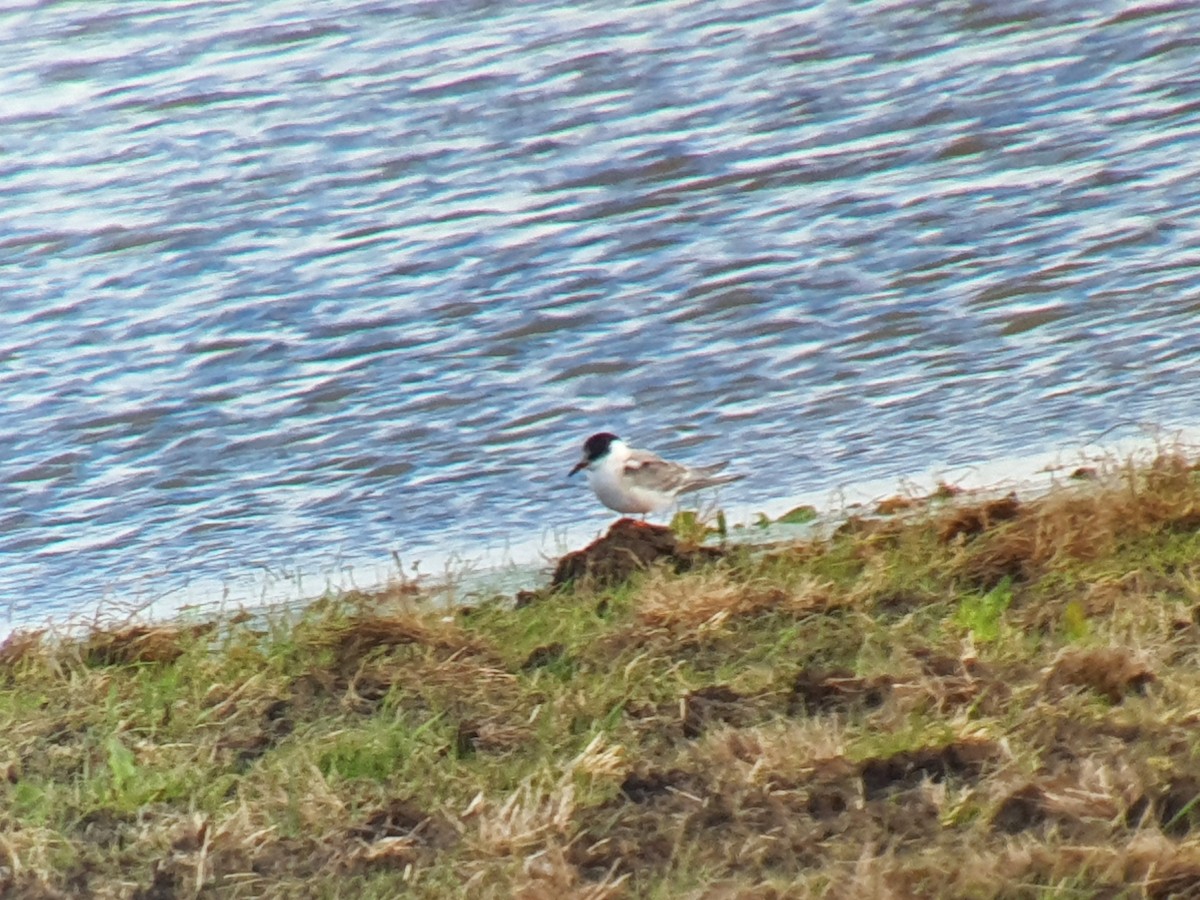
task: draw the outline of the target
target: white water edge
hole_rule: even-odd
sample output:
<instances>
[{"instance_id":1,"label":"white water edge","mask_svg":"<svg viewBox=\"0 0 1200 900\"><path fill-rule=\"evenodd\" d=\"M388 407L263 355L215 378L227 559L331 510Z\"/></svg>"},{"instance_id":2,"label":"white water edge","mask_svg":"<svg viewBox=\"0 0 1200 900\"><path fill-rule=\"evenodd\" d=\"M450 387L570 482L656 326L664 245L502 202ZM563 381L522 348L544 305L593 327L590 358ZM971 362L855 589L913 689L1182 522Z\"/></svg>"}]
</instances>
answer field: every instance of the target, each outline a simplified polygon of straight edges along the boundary
<instances>
[{"instance_id":1,"label":"white water edge","mask_svg":"<svg viewBox=\"0 0 1200 900\"><path fill-rule=\"evenodd\" d=\"M0 624L0 638L17 630L40 628L65 632L124 624L205 619L243 612L263 614L273 610L297 610L323 597L356 590L372 591L406 582L421 586L422 602L450 607L546 585L555 561L569 550L581 548L605 532L615 520L600 513L570 528L548 530L530 539L489 547L424 554L409 559L397 550L387 559L349 560L323 571L307 571L300 567L262 568L220 580L200 580L161 595L102 596L92 615L68 619L12 620ZM718 508L725 512L729 541L768 544L827 533L853 514L871 514L880 501L892 496L926 497L943 484L960 489L959 501L1016 493L1027 500L1068 481L1080 467L1108 472L1128 462L1148 462L1159 453L1175 450L1192 458L1200 456L1200 427L1157 428L1132 437L1086 443L1050 452L1001 458L967 466L933 466L909 478L850 481L830 489L799 494L755 506L722 503L720 495L702 495L687 507L711 517ZM802 505L818 509L817 517L804 525L760 524L764 518L773 520ZM599 505L584 484L579 485L579 503L590 509ZM654 518L666 522L671 513Z\"/></svg>"}]
</instances>

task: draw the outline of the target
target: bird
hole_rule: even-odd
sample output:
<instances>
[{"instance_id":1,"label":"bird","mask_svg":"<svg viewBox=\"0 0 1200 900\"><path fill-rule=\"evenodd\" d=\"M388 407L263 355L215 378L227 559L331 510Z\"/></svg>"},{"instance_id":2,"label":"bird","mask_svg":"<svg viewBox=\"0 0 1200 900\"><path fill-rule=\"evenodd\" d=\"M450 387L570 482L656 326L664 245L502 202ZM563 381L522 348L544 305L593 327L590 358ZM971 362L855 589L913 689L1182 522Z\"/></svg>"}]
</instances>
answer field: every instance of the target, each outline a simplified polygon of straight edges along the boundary
<instances>
[{"instance_id":1,"label":"bird","mask_svg":"<svg viewBox=\"0 0 1200 900\"><path fill-rule=\"evenodd\" d=\"M616 435L609 432L592 434L584 443L582 457L567 477L586 469L587 479L597 498L607 507L623 514L644 514L657 512L669 506L678 495L737 480L743 476L739 474L719 474L729 463L723 462L701 467L690 467L680 463L666 460L652 452L630 447Z\"/></svg>"}]
</instances>

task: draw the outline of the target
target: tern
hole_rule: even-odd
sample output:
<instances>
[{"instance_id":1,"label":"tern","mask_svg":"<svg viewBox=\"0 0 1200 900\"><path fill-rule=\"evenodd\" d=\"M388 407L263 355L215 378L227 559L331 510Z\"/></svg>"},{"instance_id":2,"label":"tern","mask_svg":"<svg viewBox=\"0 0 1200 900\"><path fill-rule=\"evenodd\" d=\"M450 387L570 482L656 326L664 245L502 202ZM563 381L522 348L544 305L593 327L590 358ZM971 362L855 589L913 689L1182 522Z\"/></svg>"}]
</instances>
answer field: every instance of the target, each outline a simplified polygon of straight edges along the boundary
<instances>
[{"instance_id":1,"label":"tern","mask_svg":"<svg viewBox=\"0 0 1200 900\"><path fill-rule=\"evenodd\" d=\"M744 476L737 474L718 474L727 466L728 462L699 467L690 467L680 463L666 460L651 451L632 448L613 433L603 432L592 435L584 442L582 457L569 474L585 470L590 485L596 496L606 507L625 514L645 514L659 511L671 505L678 495L737 480Z\"/></svg>"}]
</instances>

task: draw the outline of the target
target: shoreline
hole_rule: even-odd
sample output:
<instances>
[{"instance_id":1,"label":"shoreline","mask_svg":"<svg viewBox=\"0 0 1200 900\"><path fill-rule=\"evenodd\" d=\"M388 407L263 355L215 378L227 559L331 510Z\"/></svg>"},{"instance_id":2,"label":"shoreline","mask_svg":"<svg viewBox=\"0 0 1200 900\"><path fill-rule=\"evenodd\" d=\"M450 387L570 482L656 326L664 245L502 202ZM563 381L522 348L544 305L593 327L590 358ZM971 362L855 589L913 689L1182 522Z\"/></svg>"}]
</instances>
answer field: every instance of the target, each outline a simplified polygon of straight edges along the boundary
<instances>
[{"instance_id":1,"label":"shoreline","mask_svg":"<svg viewBox=\"0 0 1200 900\"><path fill-rule=\"evenodd\" d=\"M536 589L562 555L595 539L617 518L603 510L574 529L545 529L538 538L473 549L460 547L403 558L395 550L390 561L377 558L341 562L336 568L263 575L245 572L220 579L201 580L151 597L125 600L107 596L95 610L59 616L12 619L0 626L0 640L17 631L40 628L68 630L109 627L120 622L146 624L298 608L341 593L372 593L416 581L453 606L456 593L477 597ZM1013 492L1035 497L1067 479L1075 469L1110 466L1117 460L1146 460L1167 450L1194 454L1200 451L1200 428L1140 429L1144 435L1105 442L1082 442L1073 447L1011 456L960 466L933 465L914 475L843 483L835 488L791 494L771 502L719 505L731 526L730 539L753 544L808 537L815 532L829 532L851 516L869 513L887 498L930 496L946 484L969 500ZM793 526L777 522L790 510L810 506L819 512L815 523ZM578 500L590 510L600 505L582 488ZM711 514L718 506L710 495L706 499ZM417 577L404 571L416 564ZM771 524L765 528L756 523L766 518ZM306 586L323 585L317 592Z\"/></svg>"}]
</instances>

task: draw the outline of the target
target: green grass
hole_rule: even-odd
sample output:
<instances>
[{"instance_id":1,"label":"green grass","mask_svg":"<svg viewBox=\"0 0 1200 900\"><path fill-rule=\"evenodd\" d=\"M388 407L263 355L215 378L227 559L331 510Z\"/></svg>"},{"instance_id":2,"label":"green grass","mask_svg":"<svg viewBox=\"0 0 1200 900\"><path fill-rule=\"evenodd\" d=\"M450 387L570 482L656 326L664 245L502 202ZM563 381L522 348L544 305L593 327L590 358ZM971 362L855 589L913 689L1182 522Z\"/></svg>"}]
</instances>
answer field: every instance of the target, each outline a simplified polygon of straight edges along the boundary
<instances>
[{"instance_id":1,"label":"green grass","mask_svg":"<svg viewBox=\"0 0 1200 900\"><path fill-rule=\"evenodd\" d=\"M969 632L976 641L987 642L995 641L1000 635L1000 627L1005 612L1013 601L1011 579L1006 579L987 593L967 593L960 599L954 620Z\"/></svg>"},{"instance_id":2,"label":"green grass","mask_svg":"<svg viewBox=\"0 0 1200 900\"><path fill-rule=\"evenodd\" d=\"M891 505L903 516L854 520L829 539L733 550L720 562L681 574L655 568L615 587L544 592L518 610L499 602L459 611L449 621L406 591L327 598L300 615L122 629L71 639L15 634L0 651L0 896L13 897L830 897L1168 897L1200 894L1200 556L1200 481L1188 460L1167 456L1028 501L948 502L949 488L920 508L909 498ZM699 538L703 526L681 519L676 530Z\"/></svg>"}]
</instances>

